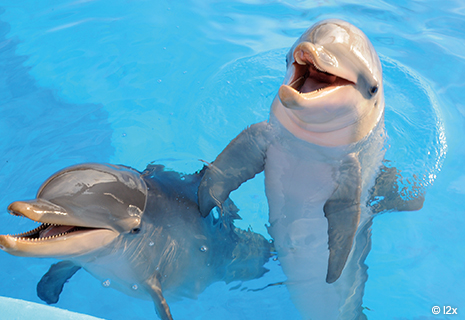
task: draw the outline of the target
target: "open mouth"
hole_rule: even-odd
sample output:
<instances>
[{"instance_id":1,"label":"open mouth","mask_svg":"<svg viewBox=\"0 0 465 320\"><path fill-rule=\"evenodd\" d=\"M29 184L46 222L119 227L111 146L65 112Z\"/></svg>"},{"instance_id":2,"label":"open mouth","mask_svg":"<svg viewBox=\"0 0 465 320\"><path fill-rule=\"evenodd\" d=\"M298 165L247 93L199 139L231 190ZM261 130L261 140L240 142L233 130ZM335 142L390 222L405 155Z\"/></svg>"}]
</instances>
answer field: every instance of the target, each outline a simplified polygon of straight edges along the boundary
<instances>
[{"instance_id":1,"label":"open mouth","mask_svg":"<svg viewBox=\"0 0 465 320\"><path fill-rule=\"evenodd\" d=\"M336 75L326 72L316 64L313 61L308 55L302 53L299 59L295 62L293 64L295 70L290 82L288 85L301 94L316 93L328 88L344 86L350 85L355 86L354 82L347 80Z\"/></svg>"},{"instance_id":2,"label":"open mouth","mask_svg":"<svg viewBox=\"0 0 465 320\"><path fill-rule=\"evenodd\" d=\"M92 227L80 225L80 220L72 217L66 217L68 214L64 209L36 198L36 201L18 201L11 204L8 208L9 213L15 216L27 218L40 224L37 228L23 233L12 235L0 235L0 249L16 256L35 257L66 257L85 254L100 248L104 247L118 237L119 233L111 229L99 227Z\"/></svg>"},{"instance_id":3,"label":"open mouth","mask_svg":"<svg viewBox=\"0 0 465 320\"><path fill-rule=\"evenodd\" d=\"M17 239L25 241L29 240L30 241L40 241L49 240L67 235L73 233L80 231L91 230L96 230L92 228L80 227L72 226L58 225L43 223L38 227L34 229L24 233L13 235L9 235Z\"/></svg>"},{"instance_id":4,"label":"open mouth","mask_svg":"<svg viewBox=\"0 0 465 320\"><path fill-rule=\"evenodd\" d=\"M60 225L58 224L42 223L41 225L34 229L26 232L9 236L15 239L25 241L44 241L66 236L72 234L76 234L88 231L94 230L98 230L97 228L93 228L77 226ZM15 215L13 216L27 217L20 213L14 211L10 211L10 214Z\"/></svg>"}]
</instances>

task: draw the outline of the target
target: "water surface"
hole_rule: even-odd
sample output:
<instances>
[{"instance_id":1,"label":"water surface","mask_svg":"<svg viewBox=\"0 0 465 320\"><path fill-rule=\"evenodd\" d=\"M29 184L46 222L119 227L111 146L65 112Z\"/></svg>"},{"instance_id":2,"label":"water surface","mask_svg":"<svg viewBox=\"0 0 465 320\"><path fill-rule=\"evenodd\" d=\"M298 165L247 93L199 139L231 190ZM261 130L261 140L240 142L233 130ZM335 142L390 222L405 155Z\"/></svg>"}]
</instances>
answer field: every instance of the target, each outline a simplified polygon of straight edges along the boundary
<instances>
[{"instance_id":1,"label":"water surface","mask_svg":"<svg viewBox=\"0 0 465 320\"><path fill-rule=\"evenodd\" d=\"M374 220L372 249L366 262L369 267L364 304L369 319L441 319L442 315L432 316L432 306L451 306L465 313L464 279L465 265L464 233L465 219L464 127L465 10L461 1L375 1L359 4L355 1L200 1L109 1L105 0L57 1L5 0L0 3L0 113L1 209L14 200L33 198L40 184L55 171L65 166L83 162L106 162L127 164L141 170L154 160L176 170L190 173L203 166L199 159L210 161L247 125L267 119L270 105L284 75L284 55L299 35L313 23L324 18L343 18L363 29L382 58L386 88L386 119L389 147L386 157L408 176L418 175L428 187L424 208L417 212L385 213ZM299 319L284 286L275 286L259 291L250 291L285 279L276 260L267 265L271 270L264 278L242 284L214 284L197 301L185 300L171 304L174 317L188 319ZM78 272L67 285L58 303L59 307L108 319L144 319L155 314L151 302L134 299L107 288L84 272ZM34 286L54 260L21 258L0 254L0 295L38 302ZM250 228L267 236L267 208L262 175L232 194L243 218L237 225ZM0 215L0 233L24 232L32 223L9 216L5 209Z\"/></svg>"}]
</instances>

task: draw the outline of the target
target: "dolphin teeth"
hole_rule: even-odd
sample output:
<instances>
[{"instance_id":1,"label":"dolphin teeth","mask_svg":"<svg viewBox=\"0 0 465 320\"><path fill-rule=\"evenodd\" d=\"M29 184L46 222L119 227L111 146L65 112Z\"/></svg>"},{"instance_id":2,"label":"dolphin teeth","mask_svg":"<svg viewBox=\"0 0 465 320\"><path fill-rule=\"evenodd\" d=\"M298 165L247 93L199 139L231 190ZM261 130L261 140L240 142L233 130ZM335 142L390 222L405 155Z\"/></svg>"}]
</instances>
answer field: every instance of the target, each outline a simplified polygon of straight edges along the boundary
<instances>
[{"instance_id":1,"label":"dolphin teeth","mask_svg":"<svg viewBox=\"0 0 465 320\"><path fill-rule=\"evenodd\" d=\"M326 73L328 72L315 63L313 63L314 67L319 71L325 73Z\"/></svg>"},{"instance_id":2,"label":"dolphin teeth","mask_svg":"<svg viewBox=\"0 0 465 320\"><path fill-rule=\"evenodd\" d=\"M38 232L48 227L50 225L45 223L43 224L42 224L36 228L32 230L22 233L11 235L14 237L19 238L23 238L29 236Z\"/></svg>"}]
</instances>

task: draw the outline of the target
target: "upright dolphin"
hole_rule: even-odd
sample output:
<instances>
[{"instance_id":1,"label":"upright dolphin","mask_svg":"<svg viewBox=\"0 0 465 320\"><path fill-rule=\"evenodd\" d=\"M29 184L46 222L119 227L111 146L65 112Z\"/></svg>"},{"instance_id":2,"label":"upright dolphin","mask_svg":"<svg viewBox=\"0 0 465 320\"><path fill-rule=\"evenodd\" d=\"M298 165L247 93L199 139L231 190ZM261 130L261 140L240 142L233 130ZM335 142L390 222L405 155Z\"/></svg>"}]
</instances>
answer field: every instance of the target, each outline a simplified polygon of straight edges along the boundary
<instances>
[{"instance_id":1,"label":"upright dolphin","mask_svg":"<svg viewBox=\"0 0 465 320\"><path fill-rule=\"evenodd\" d=\"M269 208L270 235L274 238L279 260L288 279L286 283L292 299L304 318L314 320L363 319L362 300L364 287L367 277L364 262L370 248L370 229L373 213L385 210L416 210L422 206L424 196L404 201L398 192L396 179L397 169L383 167L384 149L384 99L381 63L371 43L362 31L349 23L339 20L324 20L309 28L297 41L287 55L287 71L284 82L272 104L269 121L254 124L242 132L225 148L208 169L202 180L199 190L199 209L205 217L214 206L222 207L230 192L259 172L265 170L265 185Z\"/></svg>"},{"instance_id":2,"label":"upright dolphin","mask_svg":"<svg viewBox=\"0 0 465 320\"><path fill-rule=\"evenodd\" d=\"M83 164L67 168L53 175L42 185L35 200L14 202L8 208L11 214L25 217L42 223L38 228L18 235L0 235L0 248L12 255L34 257L54 257L66 260L53 265L36 287L40 298L48 303L56 303L66 281L82 267L102 282L111 278L110 286L132 296L153 300L160 319L173 319L165 298L189 297L194 298L213 282L220 281L248 280L262 276L267 270L262 266L270 257L270 244L263 236L235 228L231 220L238 218L237 209L230 200L226 201L228 206L222 219L200 218L196 192L204 172L182 176L178 173L164 170L163 166L151 165L142 174L128 167L99 164Z\"/></svg>"}]
</instances>

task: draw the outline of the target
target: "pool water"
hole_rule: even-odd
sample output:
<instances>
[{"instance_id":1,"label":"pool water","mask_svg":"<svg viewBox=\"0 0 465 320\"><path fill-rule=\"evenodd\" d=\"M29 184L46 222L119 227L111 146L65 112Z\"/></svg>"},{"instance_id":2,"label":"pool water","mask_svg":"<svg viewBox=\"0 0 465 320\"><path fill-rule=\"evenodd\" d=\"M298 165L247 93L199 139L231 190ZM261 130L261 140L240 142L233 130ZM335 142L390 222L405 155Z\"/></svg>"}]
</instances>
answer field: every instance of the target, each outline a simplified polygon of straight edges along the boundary
<instances>
[{"instance_id":1,"label":"pool water","mask_svg":"<svg viewBox=\"0 0 465 320\"><path fill-rule=\"evenodd\" d=\"M366 262L369 268L364 298L365 313L369 319L459 319L465 311L465 232L465 148L462 141L465 136L465 7L460 1L373 1L358 5L356 1L291 1L229 0L151 1L93 0L61 1L3 0L0 4L0 184L0 234L23 232L34 224L11 216L5 211L9 202L33 198L41 183L54 172L68 165L85 162L107 162L128 165L140 170L153 161L182 172L192 172L202 167L202 160L210 161L246 126L267 119L271 102L283 78L285 53L301 33L316 21L327 18L340 18L353 23L365 32L378 52L383 64L386 97L387 159L402 171L404 177L418 176L427 188L425 206L418 212L392 212L375 217L372 232L372 248ZM271 270L263 278L240 284L215 283L196 300L184 300L170 304L174 319L300 319L284 286L272 286L262 290L252 290L285 280L278 261L271 261L265 266ZM84 271L80 271L66 285L57 307L108 319L146 319L155 315L151 302L135 299L105 287ZM55 260L14 257L0 251L0 295L40 303L35 291L36 283ZM232 194L243 219L236 224L245 229L249 227L269 238L266 228L268 212L262 174ZM432 306L450 306L458 309L458 316L433 315Z\"/></svg>"}]
</instances>

